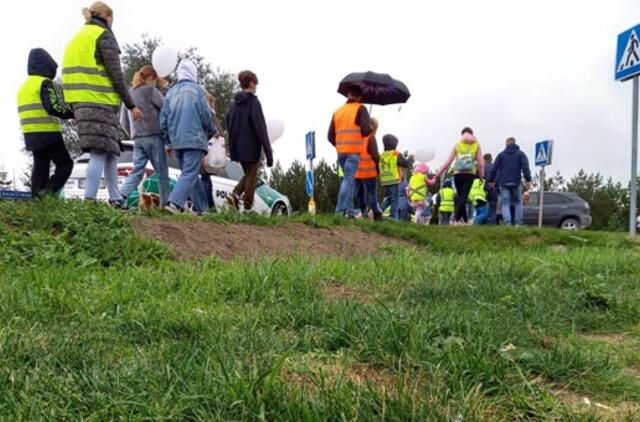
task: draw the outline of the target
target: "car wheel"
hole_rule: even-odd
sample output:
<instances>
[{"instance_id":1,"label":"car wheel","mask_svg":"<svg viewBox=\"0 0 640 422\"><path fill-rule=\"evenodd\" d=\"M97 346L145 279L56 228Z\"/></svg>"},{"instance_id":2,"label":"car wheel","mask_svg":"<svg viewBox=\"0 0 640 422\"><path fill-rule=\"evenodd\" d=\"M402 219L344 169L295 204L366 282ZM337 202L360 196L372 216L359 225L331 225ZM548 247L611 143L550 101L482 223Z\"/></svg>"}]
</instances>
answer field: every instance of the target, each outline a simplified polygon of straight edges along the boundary
<instances>
[{"instance_id":1,"label":"car wheel","mask_svg":"<svg viewBox=\"0 0 640 422\"><path fill-rule=\"evenodd\" d=\"M580 229L580 224L578 220L574 218L566 218L560 223L560 228L567 230L575 230Z\"/></svg>"},{"instance_id":2,"label":"car wheel","mask_svg":"<svg viewBox=\"0 0 640 422\"><path fill-rule=\"evenodd\" d=\"M271 216L288 216L288 212L287 208L285 204L281 202L277 202L273 207L271 212Z\"/></svg>"}]
</instances>

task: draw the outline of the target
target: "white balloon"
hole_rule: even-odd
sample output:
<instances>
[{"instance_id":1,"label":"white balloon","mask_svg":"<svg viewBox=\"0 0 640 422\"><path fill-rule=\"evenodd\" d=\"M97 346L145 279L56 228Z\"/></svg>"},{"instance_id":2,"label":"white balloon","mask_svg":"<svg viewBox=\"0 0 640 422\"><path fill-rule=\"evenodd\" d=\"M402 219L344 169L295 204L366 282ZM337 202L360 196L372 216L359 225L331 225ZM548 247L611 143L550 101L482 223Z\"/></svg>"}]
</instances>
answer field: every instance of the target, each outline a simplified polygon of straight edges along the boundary
<instances>
[{"instance_id":1,"label":"white balloon","mask_svg":"<svg viewBox=\"0 0 640 422\"><path fill-rule=\"evenodd\" d=\"M165 77L170 75L175 69L177 65L178 61L178 53L176 49L170 47L164 46L160 46L153 51L152 56L152 64L159 77Z\"/></svg>"},{"instance_id":2,"label":"white balloon","mask_svg":"<svg viewBox=\"0 0 640 422\"><path fill-rule=\"evenodd\" d=\"M279 139L283 135L284 129L284 124L282 120L276 119L269 119L266 123L267 127L268 135L270 143L273 143Z\"/></svg>"},{"instance_id":3,"label":"white balloon","mask_svg":"<svg viewBox=\"0 0 640 422\"><path fill-rule=\"evenodd\" d=\"M434 149L430 148L427 148L416 151L414 155L415 159L419 161L429 162L433 160L435 158L436 154Z\"/></svg>"}]
</instances>

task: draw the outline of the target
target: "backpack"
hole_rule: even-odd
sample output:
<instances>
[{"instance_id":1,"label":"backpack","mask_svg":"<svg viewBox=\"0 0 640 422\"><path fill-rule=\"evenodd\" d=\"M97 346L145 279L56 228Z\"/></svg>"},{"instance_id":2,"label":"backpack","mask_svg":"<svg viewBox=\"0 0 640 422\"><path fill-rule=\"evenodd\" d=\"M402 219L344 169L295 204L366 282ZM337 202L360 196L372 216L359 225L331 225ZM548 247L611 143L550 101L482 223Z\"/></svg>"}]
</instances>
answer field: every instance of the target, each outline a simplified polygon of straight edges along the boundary
<instances>
[{"instance_id":1,"label":"backpack","mask_svg":"<svg viewBox=\"0 0 640 422\"><path fill-rule=\"evenodd\" d=\"M462 141L460 141L456 146L456 159L453 166L456 173L475 173L477 170L476 154L478 150L478 143L468 144Z\"/></svg>"}]
</instances>

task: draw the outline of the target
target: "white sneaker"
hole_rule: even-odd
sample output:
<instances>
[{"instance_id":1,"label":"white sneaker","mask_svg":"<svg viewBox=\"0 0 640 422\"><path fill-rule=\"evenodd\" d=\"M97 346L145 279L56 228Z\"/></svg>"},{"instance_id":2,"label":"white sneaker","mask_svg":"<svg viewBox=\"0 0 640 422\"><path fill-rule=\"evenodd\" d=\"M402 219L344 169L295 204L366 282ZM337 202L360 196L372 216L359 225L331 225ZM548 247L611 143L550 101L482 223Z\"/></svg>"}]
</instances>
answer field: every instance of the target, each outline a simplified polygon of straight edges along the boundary
<instances>
[{"instance_id":1,"label":"white sneaker","mask_svg":"<svg viewBox=\"0 0 640 422\"><path fill-rule=\"evenodd\" d=\"M168 213L175 215L181 214L182 212L182 210L178 207L172 203L169 202L168 204L164 206L162 210Z\"/></svg>"}]
</instances>

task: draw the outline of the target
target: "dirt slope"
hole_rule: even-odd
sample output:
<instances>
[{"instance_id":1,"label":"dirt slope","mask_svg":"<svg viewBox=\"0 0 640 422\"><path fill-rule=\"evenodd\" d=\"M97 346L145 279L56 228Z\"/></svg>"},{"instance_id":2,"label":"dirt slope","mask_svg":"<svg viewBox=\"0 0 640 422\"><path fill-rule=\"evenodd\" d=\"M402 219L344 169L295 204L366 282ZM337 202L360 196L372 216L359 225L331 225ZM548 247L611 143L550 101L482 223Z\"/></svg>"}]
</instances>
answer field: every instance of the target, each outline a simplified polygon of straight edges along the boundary
<instances>
[{"instance_id":1,"label":"dirt slope","mask_svg":"<svg viewBox=\"0 0 640 422\"><path fill-rule=\"evenodd\" d=\"M145 218L135 220L133 224L135 232L140 236L168 244L175 258L183 260L191 260L215 255L224 260L241 259L248 259L260 257L282 257L294 255L304 255L312 257L337 256L346 256L379 254L383 252L382 245L399 245L415 247L412 243L395 240L373 233L368 233L348 227L317 228L298 223L290 223L274 226L261 226L246 224L232 224L226 225L200 221L178 221Z\"/></svg>"}]
</instances>

